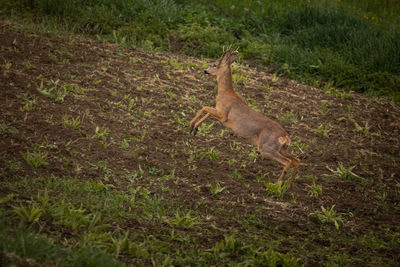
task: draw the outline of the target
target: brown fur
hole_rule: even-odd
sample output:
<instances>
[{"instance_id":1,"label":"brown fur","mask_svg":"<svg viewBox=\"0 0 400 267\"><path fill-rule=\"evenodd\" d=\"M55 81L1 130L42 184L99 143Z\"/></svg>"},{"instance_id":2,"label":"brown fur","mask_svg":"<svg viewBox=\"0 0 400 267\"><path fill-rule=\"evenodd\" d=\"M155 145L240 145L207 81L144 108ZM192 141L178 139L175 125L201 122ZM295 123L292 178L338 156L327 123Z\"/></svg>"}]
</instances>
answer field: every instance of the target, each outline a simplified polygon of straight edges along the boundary
<instances>
[{"instance_id":1,"label":"brown fur","mask_svg":"<svg viewBox=\"0 0 400 267\"><path fill-rule=\"evenodd\" d=\"M216 64L205 71L206 74L216 76L218 87L218 92L215 108L204 106L191 121L191 132L196 133L199 126L202 122L210 116L214 116L219 120L227 127L231 129L235 134L248 140L256 146L261 154L265 157L275 160L284 166L278 181L282 181L288 169L293 166L294 170L288 184L289 189L294 180L300 164L300 160L287 152L287 148L290 144L290 139L288 135L278 122L272 120L250 108L238 94L233 90L231 70L230 66L237 56L232 56L231 50L224 51L222 56ZM207 114L197 122L204 111Z\"/></svg>"}]
</instances>

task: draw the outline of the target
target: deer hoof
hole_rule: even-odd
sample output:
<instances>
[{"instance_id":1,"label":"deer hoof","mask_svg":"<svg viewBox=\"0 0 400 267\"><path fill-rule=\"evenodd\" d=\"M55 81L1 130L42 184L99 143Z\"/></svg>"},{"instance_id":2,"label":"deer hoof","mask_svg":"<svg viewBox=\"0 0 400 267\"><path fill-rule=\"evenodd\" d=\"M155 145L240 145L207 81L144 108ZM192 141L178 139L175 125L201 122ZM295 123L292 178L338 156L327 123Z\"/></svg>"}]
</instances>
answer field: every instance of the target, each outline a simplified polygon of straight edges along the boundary
<instances>
[{"instance_id":1,"label":"deer hoof","mask_svg":"<svg viewBox=\"0 0 400 267\"><path fill-rule=\"evenodd\" d=\"M194 137L197 133L198 129L197 126L195 129L194 127L193 133Z\"/></svg>"}]
</instances>

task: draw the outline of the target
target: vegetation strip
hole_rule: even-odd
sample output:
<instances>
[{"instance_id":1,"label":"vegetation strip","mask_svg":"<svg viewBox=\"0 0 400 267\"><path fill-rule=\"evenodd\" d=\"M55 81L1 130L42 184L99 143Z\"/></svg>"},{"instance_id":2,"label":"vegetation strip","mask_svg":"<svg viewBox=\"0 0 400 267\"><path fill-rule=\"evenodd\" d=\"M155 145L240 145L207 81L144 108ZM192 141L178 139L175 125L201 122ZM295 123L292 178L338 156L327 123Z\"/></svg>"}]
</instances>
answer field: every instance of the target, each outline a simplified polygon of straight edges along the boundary
<instances>
[{"instance_id":1,"label":"vegetation strip","mask_svg":"<svg viewBox=\"0 0 400 267\"><path fill-rule=\"evenodd\" d=\"M77 33L84 33L103 41L117 43L125 47L138 47L150 51L170 51L195 56L218 58L223 45L232 44L240 49L243 59L250 60L265 69L276 71L286 76L316 87L328 86L361 92L371 96L386 95L398 102L400 98L400 30L399 23L400 3L395 0L384 1L332 0L322 0L318 1L302 0L243 1L209 0L196 1L166 0L149 1L145 0L118 0L85 1L79 0L51 1L43 0L21 1L4 0L1 9L4 13L18 20L40 22L39 27L52 28L57 31L71 31Z\"/></svg>"}]
</instances>

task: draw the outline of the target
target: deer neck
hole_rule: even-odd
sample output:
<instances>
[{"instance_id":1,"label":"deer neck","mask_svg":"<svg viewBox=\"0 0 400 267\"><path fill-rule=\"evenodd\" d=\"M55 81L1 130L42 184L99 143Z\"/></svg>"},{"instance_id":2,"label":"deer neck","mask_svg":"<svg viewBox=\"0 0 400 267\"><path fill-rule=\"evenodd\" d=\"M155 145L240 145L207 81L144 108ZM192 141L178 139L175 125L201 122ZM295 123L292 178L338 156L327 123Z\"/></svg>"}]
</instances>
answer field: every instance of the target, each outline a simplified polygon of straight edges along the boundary
<instances>
[{"instance_id":1,"label":"deer neck","mask_svg":"<svg viewBox=\"0 0 400 267\"><path fill-rule=\"evenodd\" d=\"M225 92L232 92L233 90L232 77L230 69L227 72L222 75L217 77L218 90L218 94Z\"/></svg>"}]
</instances>

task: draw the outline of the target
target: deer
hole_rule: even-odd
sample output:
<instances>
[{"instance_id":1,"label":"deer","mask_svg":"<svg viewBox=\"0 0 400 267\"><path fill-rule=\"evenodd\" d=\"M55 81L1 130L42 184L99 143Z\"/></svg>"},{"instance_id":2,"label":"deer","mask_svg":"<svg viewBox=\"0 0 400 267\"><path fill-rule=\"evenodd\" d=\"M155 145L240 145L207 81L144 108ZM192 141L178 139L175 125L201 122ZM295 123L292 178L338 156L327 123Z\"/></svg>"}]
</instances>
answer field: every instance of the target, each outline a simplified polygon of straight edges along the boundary
<instances>
[{"instance_id":1,"label":"deer","mask_svg":"<svg viewBox=\"0 0 400 267\"><path fill-rule=\"evenodd\" d=\"M287 150L291 142L288 134L278 122L269 118L249 107L241 97L234 91L232 81L231 64L236 60L239 55L238 49L232 51L229 46L227 49L223 48L223 53L220 59L203 72L206 74L216 77L218 88L215 107L204 106L193 118L190 122L190 133L196 135L199 126L209 117L213 117L220 121L224 126L231 129L234 134L247 140L251 143L256 146L260 154L265 158L274 160L284 166L281 174L277 181L283 183L286 172L293 166L292 176L287 180L287 188L290 188L297 174L300 164L300 159L290 154ZM204 112L206 114L200 119L199 119Z\"/></svg>"}]
</instances>

